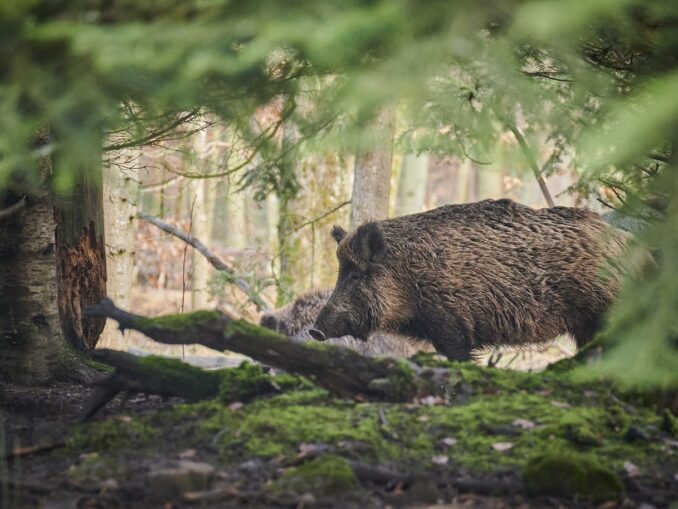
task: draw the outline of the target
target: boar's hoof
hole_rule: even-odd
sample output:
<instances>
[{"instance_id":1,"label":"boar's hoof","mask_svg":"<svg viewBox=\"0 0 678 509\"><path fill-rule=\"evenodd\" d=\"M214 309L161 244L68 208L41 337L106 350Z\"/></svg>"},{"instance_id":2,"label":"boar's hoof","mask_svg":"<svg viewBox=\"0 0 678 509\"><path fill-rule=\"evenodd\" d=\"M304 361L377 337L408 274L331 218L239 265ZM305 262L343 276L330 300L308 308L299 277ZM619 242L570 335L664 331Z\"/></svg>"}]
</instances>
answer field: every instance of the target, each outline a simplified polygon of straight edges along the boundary
<instances>
[{"instance_id":1,"label":"boar's hoof","mask_svg":"<svg viewBox=\"0 0 678 509\"><path fill-rule=\"evenodd\" d=\"M309 332L312 338L318 341L324 341L327 339L325 335L321 330L315 329L310 329Z\"/></svg>"}]
</instances>

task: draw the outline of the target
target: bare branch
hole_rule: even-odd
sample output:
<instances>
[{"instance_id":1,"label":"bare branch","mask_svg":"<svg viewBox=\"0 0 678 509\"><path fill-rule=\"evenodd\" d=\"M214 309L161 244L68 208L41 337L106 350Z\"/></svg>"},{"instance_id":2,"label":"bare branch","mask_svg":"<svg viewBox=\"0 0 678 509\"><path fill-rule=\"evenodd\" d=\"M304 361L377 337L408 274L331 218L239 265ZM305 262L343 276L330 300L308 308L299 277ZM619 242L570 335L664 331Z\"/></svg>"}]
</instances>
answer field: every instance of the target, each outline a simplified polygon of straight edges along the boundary
<instances>
[{"instance_id":1,"label":"bare branch","mask_svg":"<svg viewBox=\"0 0 678 509\"><path fill-rule=\"evenodd\" d=\"M258 310L263 311L268 311L272 309L271 305L260 295L252 289L251 285L241 278L237 277L234 270L223 260L212 252L197 238L156 217L143 213L139 213L137 217L180 239L193 247L204 256L215 269L233 276L233 283L254 303Z\"/></svg>"},{"instance_id":2,"label":"bare branch","mask_svg":"<svg viewBox=\"0 0 678 509\"><path fill-rule=\"evenodd\" d=\"M182 116L180 116L174 121L168 125L141 138L127 141L123 143L104 146L103 151L105 152L146 145L154 141L158 141L163 135L168 133L177 128L181 125L195 118L199 113L200 109L195 109Z\"/></svg>"},{"instance_id":3,"label":"bare branch","mask_svg":"<svg viewBox=\"0 0 678 509\"><path fill-rule=\"evenodd\" d=\"M345 206L350 204L352 200L347 200L329 210L317 217L307 221L301 224L291 231L296 232L303 228L307 226L315 223L321 220L344 207Z\"/></svg>"},{"instance_id":4,"label":"bare branch","mask_svg":"<svg viewBox=\"0 0 678 509\"><path fill-rule=\"evenodd\" d=\"M519 144L522 152L536 179L549 207L554 207L555 204L542 175L538 164L534 155L526 141L524 136L517 126L512 122L505 120L507 128L513 133Z\"/></svg>"},{"instance_id":5,"label":"bare branch","mask_svg":"<svg viewBox=\"0 0 678 509\"><path fill-rule=\"evenodd\" d=\"M0 209L0 219L8 217L14 214L26 206L26 196L24 195L18 202L4 209Z\"/></svg>"}]
</instances>

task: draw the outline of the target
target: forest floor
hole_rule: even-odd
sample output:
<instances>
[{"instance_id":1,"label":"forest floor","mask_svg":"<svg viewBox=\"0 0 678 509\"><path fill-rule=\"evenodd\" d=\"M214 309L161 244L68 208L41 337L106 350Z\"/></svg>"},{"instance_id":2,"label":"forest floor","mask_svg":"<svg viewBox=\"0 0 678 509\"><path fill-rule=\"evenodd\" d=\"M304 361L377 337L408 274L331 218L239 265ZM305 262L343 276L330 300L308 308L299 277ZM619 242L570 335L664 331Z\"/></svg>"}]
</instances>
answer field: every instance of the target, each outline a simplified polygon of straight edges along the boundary
<instances>
[{"instance_id":1,"label":"forest floor","mask_svg":"<svg viewBox=\"0 0 678 509\"><path fill-rule=\"evenodd\" d=\"M92 422L77 424L83 402L92 394L92 388L66 384L42 388L4 386L0 395L7 451L0 458L0 503L3 507L80 508L158 507L487 507L491 508L630 507L667 507L678 499L678 420L666 411L658 410L637 395L622 394L604 382L582 382L560 370L530 373L446 363L428 355L417 360L457 370L458 381L446 398L429 397L406 404L370 403L338 399L302 379L277 393L224 404L220 398L191 404L149 396L113 400ZM243 386L268 374L243 368Z\"/></svg>"}]
</instances>

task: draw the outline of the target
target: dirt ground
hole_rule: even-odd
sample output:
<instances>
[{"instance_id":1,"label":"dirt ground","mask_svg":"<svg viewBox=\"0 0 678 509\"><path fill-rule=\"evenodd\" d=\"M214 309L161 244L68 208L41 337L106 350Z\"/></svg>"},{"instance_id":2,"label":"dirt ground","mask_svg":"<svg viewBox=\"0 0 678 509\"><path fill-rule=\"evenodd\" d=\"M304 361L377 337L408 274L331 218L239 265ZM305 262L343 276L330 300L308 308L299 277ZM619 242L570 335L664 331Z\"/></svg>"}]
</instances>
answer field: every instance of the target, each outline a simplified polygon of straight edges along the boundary
<instances>
[{"instance_id":1,"label":"dirt ground","mask_svg":"<svg viewBox=\"0 0 678 509\"><path fill-rule=\"evenodd\" d=\"M268 488L289 469L313 460L326 452L321 445L301 444L297 455L292 457L252 458L224 463L212 441L196 440L187 430L194 426L189 422L185 428L161 428L164 417L180 404L179 400L139 395L124 400L119 396L96 416L95 422L112 422L116 428L125 428L150 417L162 430L152 453L130 454L124 462L124 474L107 461L109 452L79 454L62 446L66 437L73 432L81 413L82 405L92 394L92 387L61 383L41 388L2 386L0 392L0 408L2 412L5 450L0 458L0 502L4 508L107 508L160 507L164 509L190 507L389 507L468 508L559 508L574 507L608 509L619 507L642 507L646 509L666 507L678 498L678 463L674 460L641 477L630 474L623 479L627 493L622 501L590 501L528 496L523 492L518 473L510 469L486 475L473 475L463 468L434 470L425 477L402 478L388 469L365 472L355 496L347 492L332 492L322 497L310 493L290 499L274 496ZM217 489L189 492L174 496L166 494L150 478L149 472L186 461L201 465L216 465L216 470L209 475L217 479ZM234 405L229 409L237 412L241 405ZM216 435L233 431L225 428ZM490 495L495 490L501 492L500 496Z\"/></svg>"}]
</instances>

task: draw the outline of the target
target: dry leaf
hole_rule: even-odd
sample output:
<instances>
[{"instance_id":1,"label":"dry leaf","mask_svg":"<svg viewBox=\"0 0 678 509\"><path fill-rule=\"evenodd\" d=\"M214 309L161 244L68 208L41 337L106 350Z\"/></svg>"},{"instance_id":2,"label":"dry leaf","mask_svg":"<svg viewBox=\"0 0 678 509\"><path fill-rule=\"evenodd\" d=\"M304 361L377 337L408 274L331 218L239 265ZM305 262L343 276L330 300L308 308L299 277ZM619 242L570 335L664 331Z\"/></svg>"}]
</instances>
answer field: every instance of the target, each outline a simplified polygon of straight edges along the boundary
<instances>
[{"instance_id":1,"label":"dry leaf","mask_svg":"<svg viewBox=\"0 0 678 509\"><path fill-rule=\"evenodd\" d=\"M449 448L457 444L458 440L456 438L450 437L445 437L439 441L439 444L440 448L445 449Z\"/></svg>"},{"instance_id":2,"label":"dry leaf","mask_svg":"<svg viewBox=\"0 0 678 509\"><path fill-rule=\"evenodd\" d=\"M519 418L519 419L514 420L512 424L523 429L531 429L535 428L536 424L530 420L524 419Z\"/></svg>"},{"instance_id":3,"label":"dry leaf","mask_svg":"<svg viewBox=\"0 0 678 509\"><path fill-rule=\"evenodd\" d=\"M497 442L492 444L492 448L497 451L500 452L505 452L511 450L514 446L514 444L510 442Z\"/></svg>"},{"instance_id":4,"label":"dry leaf","mask_svg":"<svg viewBox=\"0 0 678 509\"><path fill-rule=\"evenodd\" d=\"M551 400L551 405L558 408L571 408L571 405L565 402L558 401L554 400Z\"/></svg>"},{"instance_id":5,"label":"dry leaf","mask_svg":"<svg viewBox=\"0 0 678 509\"><path fill-rule=\"evenodd\" d=\"M639 467L633 463L629 461L624 461L623 466L626 472L629 477L636 477L641 475L641 473Z\"/></svg>"},{"instance_id":6,"label":"dry leaf","mask_svg":"<svg viewBox=\"0 0 678 509\"><path fill-rule=\"evenodd\" d=\"M431 458L432 463L438 465L444 465L448 463L449 459L449 457L444 455L436 455Z\"/></svg>"},{"instance_id":7,"label":"dry leaf","mask_svg":"<svg viewBox=\"0 0 678 509\"><path fill-rule=\"evenodd\" d=\"M195 457L197 453L197 449L188 449L183 451L178 454L178 457L184 459L189 459Z\"/></svg>"}]
</instances>

